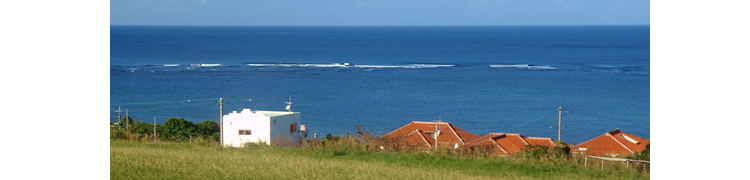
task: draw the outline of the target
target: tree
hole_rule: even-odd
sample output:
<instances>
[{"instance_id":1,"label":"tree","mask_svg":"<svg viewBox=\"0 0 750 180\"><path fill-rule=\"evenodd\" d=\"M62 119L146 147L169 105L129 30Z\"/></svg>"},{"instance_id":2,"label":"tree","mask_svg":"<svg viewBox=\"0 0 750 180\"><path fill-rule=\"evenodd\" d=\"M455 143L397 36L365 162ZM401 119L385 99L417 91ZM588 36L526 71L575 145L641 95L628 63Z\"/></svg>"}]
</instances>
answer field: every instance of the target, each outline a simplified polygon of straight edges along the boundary
<instances>
[{"instance_id":1,"label":"tree","mask_svg":"<svg viewBox=\"0 0 750 180\"><path fill-rule=\"evenodd\" d=\"M214 121L208 120L205 121L197 124L196 123L196 128L197 134L203 137L208 138L213 138L217 140L218 140L218 136L220 130L220 127L218 123ZM216 135L218 135L217 136L213 136Z\"/></svg>"},{"instance_id":2,"label":"tree","mask_svg":"<svg viewBox=\"0 0 750 180\"><path fill-rule=\"evenodd\" d=\"M195 126L193 122L186 120L182 118L173 118L168 119L168 121L164 124L163 128L162 137L169 139L178 140L182 141L188 139L190 136L195 134Z\"/></svg>"},{"instance_id":3,"label":"tree","mask_svg":"<svg viewBox=\"0 0 750 180\"><path fill-rule=\"evenodd\" d=\"M130 124L130 125L134 124L134 120L133 120L132 116L123 116L120 120L120 121L122 124L122 126L124 126L128 124Z\"/></svg>"},{"instance_id":4,"label":"tree","mask_svg":"<svg viewBox=\"0 0 750 180\"><path fill-rule=\"evenodd\" d=\"M130 130L134 133L143 134L153 134L153 124L149 123L143 123L145 122L136 121L138 122L134 124L136 125L131 125L132 130Z\"/></svg>"},{"instance_id":5,"label":"tree","mask_svg":"<svg viewBox=\"0 0 750 180\"><path fill-rule=\"evenodd\" d=\"M124 116L120 118L115 122L112 122L110 123L111 127L116 128L114 127L128 128L124 126L128 125L132 126L134 125L134 121L132 117L133 116Z\"/></svg>"}]
</instances>

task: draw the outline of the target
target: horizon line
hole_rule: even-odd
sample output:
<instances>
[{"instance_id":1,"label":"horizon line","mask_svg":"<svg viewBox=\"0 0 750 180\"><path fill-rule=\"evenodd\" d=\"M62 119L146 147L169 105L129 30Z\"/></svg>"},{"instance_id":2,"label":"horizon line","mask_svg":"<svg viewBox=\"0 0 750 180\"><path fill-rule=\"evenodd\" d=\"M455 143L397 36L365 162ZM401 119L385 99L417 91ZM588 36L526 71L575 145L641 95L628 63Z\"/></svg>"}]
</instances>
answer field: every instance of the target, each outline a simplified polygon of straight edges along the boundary
<instances>
[{"instance_id":1,"label":"horizon line","mask_svg":"<svg viewBox=\"0 0 750 180\"><path fill-rule=\"evenodd\" d=\"M111 24L108 26L155 26L153 27L162 26L185 27L491 27L514 26L576 26L650 26L650 24L617 24L585 25L119 25Z\"/></svg>"}]
</instances>

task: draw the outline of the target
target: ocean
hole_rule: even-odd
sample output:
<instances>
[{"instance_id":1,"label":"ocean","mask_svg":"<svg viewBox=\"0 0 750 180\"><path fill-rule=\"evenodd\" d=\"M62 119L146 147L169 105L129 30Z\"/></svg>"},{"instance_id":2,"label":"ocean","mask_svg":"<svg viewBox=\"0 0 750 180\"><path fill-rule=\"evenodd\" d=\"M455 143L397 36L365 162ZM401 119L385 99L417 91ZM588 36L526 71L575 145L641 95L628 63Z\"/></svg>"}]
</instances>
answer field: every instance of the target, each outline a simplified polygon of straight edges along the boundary
<instances>
[{"instance_id":1,"label":"ocean","mask_svg":"<svg viewBox=\"0 0 750 180\"><path fill-rule=\"evenodd\" d=\"M224 113L246 109L284 111L291 96L293 112L301 112L302 123L320 135L354 133L356 125L361 125L377 135L383 135L413 121L444 121L481 136L491 132L520 133L526 136L549 137L557 140L558 108L562 106L562 140L570 144L577 144L618 128L623 131L650 139L650 26L500 26L416 27L296 27L110 26L110 121L116 121L118 107L139 121L164 123L169 117L181 117L197 123L207 120L219 121L219 98L225 98Z\"/></svg>"}]
</instances>

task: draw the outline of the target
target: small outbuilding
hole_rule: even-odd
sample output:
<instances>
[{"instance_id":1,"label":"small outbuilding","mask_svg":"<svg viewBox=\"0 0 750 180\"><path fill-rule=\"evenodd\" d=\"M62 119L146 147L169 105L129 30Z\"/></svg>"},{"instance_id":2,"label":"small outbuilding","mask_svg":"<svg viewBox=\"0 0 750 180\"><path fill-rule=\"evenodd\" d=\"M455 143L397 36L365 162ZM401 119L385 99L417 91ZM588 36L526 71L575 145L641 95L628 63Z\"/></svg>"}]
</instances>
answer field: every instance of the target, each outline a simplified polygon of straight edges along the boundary
<instances>
[{"instance_id":1,"label":"small outbuilding","mask_svg":"<svg viewBox=\"0 0 750 180\"><path fill-rule=\"evenodd\" d=\"M223 116L223 147L242 147L247 143L263 143L269 145L273 143L281 145L289 145L299 143L306 132L300 131L301 123L300 112L270 111L252 111L249 109L244 109L240 112L233 112Z\"/></svg>"}]
</instances>

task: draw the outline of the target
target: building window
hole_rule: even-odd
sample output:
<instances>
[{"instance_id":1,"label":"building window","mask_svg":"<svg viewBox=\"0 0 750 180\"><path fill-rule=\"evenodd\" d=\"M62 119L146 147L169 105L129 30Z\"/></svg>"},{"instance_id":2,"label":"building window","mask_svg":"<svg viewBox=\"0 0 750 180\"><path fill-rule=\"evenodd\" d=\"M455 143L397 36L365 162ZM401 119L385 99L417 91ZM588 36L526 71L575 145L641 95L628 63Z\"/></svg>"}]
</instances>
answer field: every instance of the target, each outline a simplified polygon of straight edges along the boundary
<instances>
[{"instance_id":1,"label":"building window","mask_svg":"<svg viewBox=\"0 0 750 180\"><path fill-rule=\"evenodd\" d=\"M245 129L243 130L239 130L239 135L251 135L251 130L249 129Z\"/></svg>"},{"instance_id":2,"label":"building window","mask_svg":"<svg viewBox=\"0 0 750 180\"><path fill-rule=\"evenodd\" d=\"M296 129L297 123L292 123L294 124L290 124L290 133L292 133L296 132Z\"/></svg>"}]
</instances>

